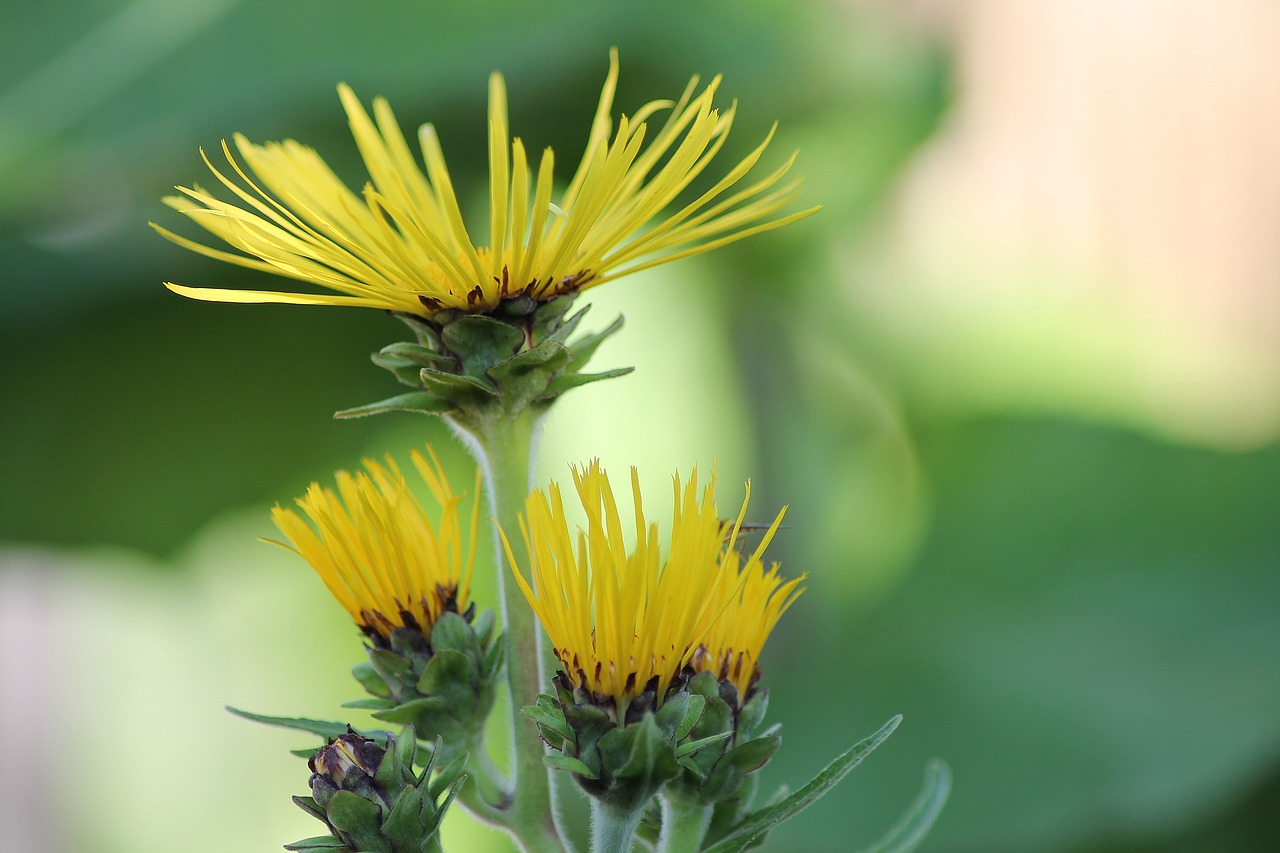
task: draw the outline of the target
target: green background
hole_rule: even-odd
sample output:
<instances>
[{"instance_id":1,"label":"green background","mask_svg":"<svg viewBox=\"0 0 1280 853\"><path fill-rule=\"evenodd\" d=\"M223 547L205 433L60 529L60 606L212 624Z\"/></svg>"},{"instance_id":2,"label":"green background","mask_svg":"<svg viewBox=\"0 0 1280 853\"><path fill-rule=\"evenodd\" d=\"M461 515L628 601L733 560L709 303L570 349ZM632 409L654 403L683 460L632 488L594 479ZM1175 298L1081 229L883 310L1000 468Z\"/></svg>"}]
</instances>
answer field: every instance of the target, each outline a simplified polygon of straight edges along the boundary
<instances>
[{"instance_id":1,"label":"green background","mask_svg":"<svg viewBox=\"0 0 1280 853\"><path fill-rule=\"evenodd\" d=\"M39 724L40 754L20 792L38 801L48 853L271 849L317 829L287 798L306 789L306 768L286 753L299 739L231 719L221 705L325 717L355 692L344 671L361 656L357 634L302 564L253 540L271 533L266 509L361 458L433 441L463 484L469 461L439 423L407 414L336 423L331 412L399 392L366 355L404 334L380 311L198 304L167 293L160 282L271 289L264 278L178 250L145 227L149 219L195 234L158 201L174 183L208 182L197 153L240 131L256 141L292 137L314 146L357 187L364 179L333 86L388 96L404 126L435 122L467 209L484 213L485 76L498 68L508 79L513 133L571 163L579 153L613 44L622 52L619 110L680 91L692 73L724 73L723 98L741 102L725 163L782 122L768 164L799 147L806 202L827 206L814 220L589 292L595 327L623 312L628 326L596 356L599 368L636 365L635 375L576 391L548 421L539 478L565 477L567 464L599 455L616 474L637 463L656 503L672 470L719 461L722 505L733 506L750 476L758 518L792 507L772 552L789 573L808 572L808 591L783 621L765 655L765 677L785 743L765 782L798 786L830 758L898 712L906 721L892 739L831 795L770 838L770 851L845 851L872 841L912 799L928 758L945 757L955 773L954 794L924 851L1277 850L1280 832L1280 447L1232 451L1172 442L1134 419L1086 417L1070 408L997 407L959 382L940 406L916 378L943 371L929 353L886 336L841 297L842 264L953 104L950 45L877 8L758 2L657 3L479 2L457 9L419 2L80 2L55 5L0 4L0 536L8 637L34 640L0 658L3 694ZM452 849L502 849L455 819Z\"/></svg>"}]
</instances>

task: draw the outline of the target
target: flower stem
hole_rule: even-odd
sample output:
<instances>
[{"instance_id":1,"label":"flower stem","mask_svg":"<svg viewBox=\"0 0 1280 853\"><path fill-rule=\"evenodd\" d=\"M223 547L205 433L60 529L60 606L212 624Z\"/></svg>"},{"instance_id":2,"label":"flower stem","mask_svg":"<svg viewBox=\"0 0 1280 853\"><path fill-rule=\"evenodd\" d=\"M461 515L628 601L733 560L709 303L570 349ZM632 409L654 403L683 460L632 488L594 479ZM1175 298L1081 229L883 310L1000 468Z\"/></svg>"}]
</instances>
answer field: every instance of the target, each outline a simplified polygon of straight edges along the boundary
<instances>
[{"instance_id":1,"label":"flower stem","mask_svg":"<svg viewBox=\"0 0 1280 853\"><path fill-rule=\"evenodd\" d=\"M635 832L644 813L643 806L630 811L610 805L601 800L592 798L591 803L591 853L630 853L633 848Z\"/></svg>"},{"instance_id":2,"label":"flower stem","mask_svg":"<svg viewBox=\"0 0 1280 853\"><path fill-rule=\"evenodd\" d=\"M535 704L542 687L541 631L532 611L514 580L508 577L510 571L495 530L495 540L506 650L506 671L511 700L511 728L514 736L513 799L505 821L526 853L562 853L565 849L554 824L548 770L543 763L544 747L535 727L521 715L521 707ZM503 414L456 426L468 438L484 472L491 513L508 535L516 560L525 560L523 537L519 536L518 516L531 487L532 460L540 413L527 408L514 416Z\"/></svg>"},{"instance_id":3,"label":"flower stem","mask_svg":"<svg viewBox=\"0 0 1280 853\"><path fill-rule=\"evenodd\" d=\"M712 817L713 806L703 804L692 798L671 796L665 792L659 796L662 807L662 824L657 853L696 853L700 850Z\"/></svg>"}]
</instances>

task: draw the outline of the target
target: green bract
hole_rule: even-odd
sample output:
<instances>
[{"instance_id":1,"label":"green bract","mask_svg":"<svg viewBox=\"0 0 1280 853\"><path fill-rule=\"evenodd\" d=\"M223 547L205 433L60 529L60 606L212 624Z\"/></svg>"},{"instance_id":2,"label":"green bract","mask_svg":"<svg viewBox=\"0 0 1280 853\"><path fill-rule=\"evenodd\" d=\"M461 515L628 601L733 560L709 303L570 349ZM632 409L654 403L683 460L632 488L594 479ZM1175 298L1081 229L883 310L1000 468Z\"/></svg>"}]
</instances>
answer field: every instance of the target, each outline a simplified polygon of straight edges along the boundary
<instances>
[{"instance_id":1,"label":"green bract","mask_svg":"<svg viewBox=\"0 0 1280 853\"><path fill-rule=\"evenodd\" d=\"M488 314L445 309L428 318L412 314L396 313L415 333L416 341L391 344L372 356L375 363L392 372L403 383L420 390L336 413L339 418L358 417L388 411L409 411L448 416L463 426L474 426L496 416L512 417L531 407L543 408L572 387L629 373L630 367L596 373L581 372L600 344L623 326L621 317L604 330L569 341L588 308L569 313L576 295L570 294L540 303L526 296L506 300Z\"/></svg>"}]
</instances>

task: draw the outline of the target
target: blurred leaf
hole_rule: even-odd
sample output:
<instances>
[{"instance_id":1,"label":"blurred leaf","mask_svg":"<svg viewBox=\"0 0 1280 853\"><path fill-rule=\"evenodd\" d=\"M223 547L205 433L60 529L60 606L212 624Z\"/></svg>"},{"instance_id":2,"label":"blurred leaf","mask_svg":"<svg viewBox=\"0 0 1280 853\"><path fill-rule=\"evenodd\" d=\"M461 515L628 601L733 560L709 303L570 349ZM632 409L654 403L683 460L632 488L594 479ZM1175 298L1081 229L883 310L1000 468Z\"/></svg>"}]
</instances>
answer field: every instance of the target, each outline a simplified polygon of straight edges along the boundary
<instances>
[{"instance_id":1,"label":"blurred leaf","mask_svg":"<svg viewBox=\"0 0 1280 853\"><path fill-rule=\"evenodd\" d=\"M951 775L946 763L933 760L926 769L925 782L920 794L900 820L884 837L862 853L912 853L925 838L946 803L951 787Z\"/></svg>"}]
</instances>

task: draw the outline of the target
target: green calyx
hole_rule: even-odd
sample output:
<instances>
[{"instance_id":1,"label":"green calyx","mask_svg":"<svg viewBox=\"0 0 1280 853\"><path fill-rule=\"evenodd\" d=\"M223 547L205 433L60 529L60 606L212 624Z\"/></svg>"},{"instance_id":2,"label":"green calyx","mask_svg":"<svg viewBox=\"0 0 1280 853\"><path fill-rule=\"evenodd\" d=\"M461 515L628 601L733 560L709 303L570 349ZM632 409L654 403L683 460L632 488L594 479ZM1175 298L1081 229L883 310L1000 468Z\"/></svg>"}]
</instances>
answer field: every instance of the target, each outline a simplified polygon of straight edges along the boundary
<instances>
[{"instance_id":1,"label":"green calyx","mask_svg":"<svg viewBox=\"0 0 1280 853\"><path fill-rule=\"evenodd\" d=\"M493 706L505 645L496 634L494 613L485 611L472 622L458 613L446 612L436 621L429 634L413 628L396 628L387 641L379 637L367 648L368 662L357 665L352 672L373 698L346 703L344 707L354 707L372 711L375 718L390 723L411 725L422 740L440 740L441 759L449 761L466 752L468 744L479 743L485 722Z\"/></svg>"},{"instance_id":2,"label":"green calyx","mask_svg":"<svg viewBox=\"0 0 1280 853\"><path fill-rule=\"evenodd\" d=\"M622 722L591 698L573 690L562 676L556 676L557 695L540 694L536 705L523 708L523 714L537 724L542 737L552 749L545 760L548 766L571 773L585 793L621 811L630 812L644 807L664 785L679 778L706 751L718 752L717 747L733 735L731 730L723 730L714 714L709 726L699 727L709 704L706 696L682 690L670 692L660 707L628 715ZM703 735L710 728L718 730Z\"/></svg>"},{"instance_id":3,"label":"green calyx","mask_svg":"<svg viewBox=\"0 0 1280 853\"><path fill-rule=\"evenodd\" d=\"M387 411L408 411L447 416L468 427L498 417L511 417L529 408L546 408L558 395L580 385L629 373L631 368L584 374L583 369L600 344L623 326L621 317L603 331L570 340L588 309L568 313L576 295L568 294L543 303L525 296L509 299L488 314L443 310L430 317L396 313L415 333L416 341L391 344L373 356L373 360L415 391L336 413L337 418L359 417Z\"/></svg>"},{"instance_id":4,"label":"green calyx","mask_svg":"<svg viewBox=\"0 0 1280 853\"><path fill-rule=\"evenodd\" d=\"M440 850L439 829L443 816L465 778L461 772L465 756L441 768L437 762L439 748L428 756L422 771L415 773L413 766L417 753L417 737L412 727L406 727L399 736L387 735L384 745L351 731L332 739L310 759L312 796L293 798L300 808L325 823L331 835L304 839L285 846L292 851L326 850L353 853L427 853Z\"/></svg>"}]
</instances>

